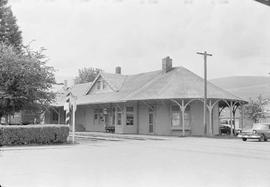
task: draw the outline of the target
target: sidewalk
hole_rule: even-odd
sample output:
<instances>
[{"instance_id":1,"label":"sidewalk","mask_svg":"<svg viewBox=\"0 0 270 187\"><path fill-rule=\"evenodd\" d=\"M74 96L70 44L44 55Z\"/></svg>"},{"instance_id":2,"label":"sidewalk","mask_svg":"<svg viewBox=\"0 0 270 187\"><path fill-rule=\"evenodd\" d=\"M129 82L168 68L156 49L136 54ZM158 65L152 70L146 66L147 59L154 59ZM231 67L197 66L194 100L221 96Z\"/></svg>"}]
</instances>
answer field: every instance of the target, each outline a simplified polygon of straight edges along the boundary
<instances>
[{"instance_id":1,"label":"sidewalk","mask_svg":"<svg viewBox=\"0 0 270 187\"><path fill-rule=\"evenodd\" d=\"M117 141L130 139L128 140L166 140L173 139L184 138L181 136L168 136L156 135L152 135L132 134L117 134L113 133L97 132L75 132L75 138L78 139L83 139L102 140L108 140L113 141L113 140ZM184 137L202 138L225 139L239 139L235 136L186 136ZM69 136L72 137L72 132L70 132Z\"/></svg>"},{"instance_id":2,"label":"sidewalk","mask_svg":"<svg viewBox=\"0 0 270 187\"><path fill-rule=\"evenodd\" d=\"M136 140L167 140L173 138L180 138L178 137L166 136L148 135L129 134L119 134L100 132L75 132L75 138L83 138L101 140L121 140L125 139ZM70 132L70 136L72 136L72 132Z\"/></svg>"}]
</instances>

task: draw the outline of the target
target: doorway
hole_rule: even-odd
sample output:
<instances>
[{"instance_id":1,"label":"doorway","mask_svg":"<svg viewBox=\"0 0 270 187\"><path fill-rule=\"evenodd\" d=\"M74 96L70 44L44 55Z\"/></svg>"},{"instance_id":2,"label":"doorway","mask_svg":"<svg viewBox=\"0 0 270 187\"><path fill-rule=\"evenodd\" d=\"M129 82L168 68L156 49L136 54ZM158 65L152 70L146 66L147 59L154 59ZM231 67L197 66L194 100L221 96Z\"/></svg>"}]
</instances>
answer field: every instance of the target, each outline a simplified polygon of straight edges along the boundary
<instances>
[{"instance_id":1,"label":"doorway","mask_svg":"<svg viewBox=\"0 0 270 187\"><path fill-rule=\"evenodd\" d=\"M153 133L154 131L154 108L152 107L148 109L148 119L149 129L149 133Z\"/></svg>"}]
</instances>

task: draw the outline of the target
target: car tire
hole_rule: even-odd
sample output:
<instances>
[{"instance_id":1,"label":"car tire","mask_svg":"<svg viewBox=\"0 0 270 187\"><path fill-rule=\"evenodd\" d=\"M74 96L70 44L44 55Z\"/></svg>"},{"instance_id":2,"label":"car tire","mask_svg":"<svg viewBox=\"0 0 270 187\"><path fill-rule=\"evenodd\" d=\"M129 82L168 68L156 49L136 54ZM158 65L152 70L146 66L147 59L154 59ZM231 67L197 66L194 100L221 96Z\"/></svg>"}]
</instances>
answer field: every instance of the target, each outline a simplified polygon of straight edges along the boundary
<instances>
[{"instance_id":1,"label":"car tire","mask_svg":"<svg viewBox=\"0 0 270 187\"><path fill-rule=\"evenodd\" d=\"M265 139L264 135L261 135L259 139L260 142L265 141Z\"/></svg>"},{"instance_id":2,"label":"car tire","mask_svg":"<svg viewBox=\"0 0 270 187\"><path fill-rule=\"evenodd\" d=\"M243 141L246 141L248 139L246 138L242 138Z\"/></svg>"}]
</instances>

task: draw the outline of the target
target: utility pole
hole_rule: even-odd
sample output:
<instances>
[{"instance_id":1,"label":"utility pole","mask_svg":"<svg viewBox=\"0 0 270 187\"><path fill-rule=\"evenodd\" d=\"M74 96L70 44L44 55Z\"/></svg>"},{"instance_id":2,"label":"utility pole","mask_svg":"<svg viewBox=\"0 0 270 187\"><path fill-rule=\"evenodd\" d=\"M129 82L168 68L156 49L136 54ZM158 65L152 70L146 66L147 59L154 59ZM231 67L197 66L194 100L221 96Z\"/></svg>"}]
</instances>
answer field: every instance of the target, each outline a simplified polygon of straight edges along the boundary
<instances>
[{"instance_id":1,"label":"utility pole","mask_svg":"<svg viewBox=\"0 0 270 187\"><path fill-rule=\"evenodd\" d=\"M204 103L203 116L204 132L206 136L207 133L206 117L207 103L207 56L212 56L212 54L209 54L205 51L204 53L200 52L197 52L197 54L205 56L204 57Z\"/></svg>"},{"instance_id":2,"label":"utility pole","mask_svg":"<svg viewBox=\"0 0 270 187\"><path fill-rule=\"evenodd\" d=\"M76 119L75 121L76 115L77 105L76 103L77 97L73 95L72 96L73 100L72 107L72 142L74 145L75 141L75 127Z\"/></svg>"}]
</instances>

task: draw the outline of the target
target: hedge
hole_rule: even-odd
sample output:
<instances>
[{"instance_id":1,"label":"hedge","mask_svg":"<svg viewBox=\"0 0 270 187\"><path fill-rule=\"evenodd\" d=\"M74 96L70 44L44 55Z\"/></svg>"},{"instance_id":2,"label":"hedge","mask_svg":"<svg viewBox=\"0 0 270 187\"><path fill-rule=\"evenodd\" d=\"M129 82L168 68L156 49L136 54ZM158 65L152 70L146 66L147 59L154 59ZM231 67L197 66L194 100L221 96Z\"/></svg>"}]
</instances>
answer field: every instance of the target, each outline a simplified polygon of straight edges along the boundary
<instances>
[{"instance_id":1,"label":"hedge","mask_svg":"<svg viewBox=\"0 0 270 187\"><path fill-rule=\"evenodd\" d=\"M13 126L5 125L0 125L0 145L11 145L30 144L48 144L63 143L67 142L67 138L69 134L69 126L65 125L61 125L57 124L58 125L11 125Z\"/></svg>"}]
</instances>

